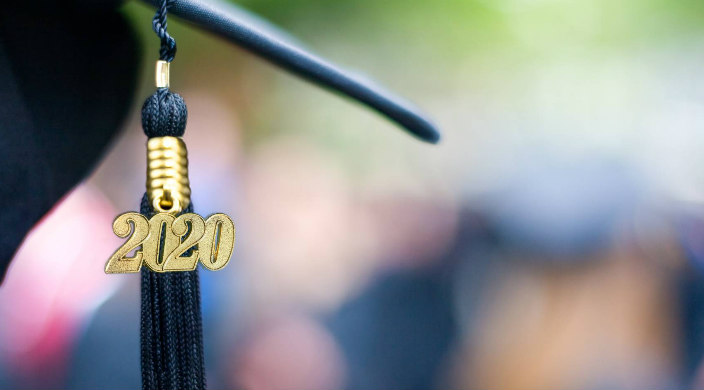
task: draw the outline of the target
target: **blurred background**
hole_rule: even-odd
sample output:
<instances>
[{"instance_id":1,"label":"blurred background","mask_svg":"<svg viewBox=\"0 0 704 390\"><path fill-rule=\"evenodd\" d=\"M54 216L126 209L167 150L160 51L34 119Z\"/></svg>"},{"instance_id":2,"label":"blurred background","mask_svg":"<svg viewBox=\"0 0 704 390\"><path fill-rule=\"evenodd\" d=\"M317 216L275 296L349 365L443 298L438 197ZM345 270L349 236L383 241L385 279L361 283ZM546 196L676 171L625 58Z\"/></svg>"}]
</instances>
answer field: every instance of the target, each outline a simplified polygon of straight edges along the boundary
<instances>
[{"instance_id":1,"label":"blurred background","mask_svg":"<svg viewBox=\"0 0 704 390\"><path fill-rule=\"evenodd\" d=\"M367 110L291 76L233 46L170 19L168 24L180 47L171 74L171 86L185 98L190 113L187 132L194 205L201 215L225 211L236 221L237 237L232 263L220 272L201 271L207 377L211 389L431 389L512 388L573 389L704 388L704 71L704 2L692 0L589 0L387 0L245 0L238 3L292 32L319 54L373 77L428 110L445 134L439 146L423 145ZM153 90L152 73L158 42L150 29L153 10L133 0L122 6L143 41L143 76L130 119L102 163L29 234L0 288L0 388L139 388L139 275L104 275L104 262L121 242L110 230L114 215L137 208L144 189L145 141L139 118L139 106ZM55 272L36 272L49 264Z\"/></svg>"}]
</instances>

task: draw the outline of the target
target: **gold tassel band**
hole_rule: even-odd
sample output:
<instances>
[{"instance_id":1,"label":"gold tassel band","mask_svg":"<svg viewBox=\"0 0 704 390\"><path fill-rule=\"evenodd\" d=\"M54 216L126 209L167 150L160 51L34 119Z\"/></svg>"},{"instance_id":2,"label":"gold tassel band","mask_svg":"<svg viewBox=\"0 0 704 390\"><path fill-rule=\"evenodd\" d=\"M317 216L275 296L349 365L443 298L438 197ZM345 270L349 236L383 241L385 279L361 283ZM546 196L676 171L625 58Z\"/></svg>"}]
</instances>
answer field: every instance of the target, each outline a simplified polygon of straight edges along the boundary
<instances>
[{"instance_id":1,"label":"gold tassel band","mask_svg":"<svg viewBox=\"0 0 704 390\"><path fill-rule=\"evenodd\" d=\"M188 162L186 145L180 137L167 136L150 138L147 143L147 195L154 209L159 212L178 213L187 208L190 203L190 191L188 175Z\"/></svg>"}]
</instances>

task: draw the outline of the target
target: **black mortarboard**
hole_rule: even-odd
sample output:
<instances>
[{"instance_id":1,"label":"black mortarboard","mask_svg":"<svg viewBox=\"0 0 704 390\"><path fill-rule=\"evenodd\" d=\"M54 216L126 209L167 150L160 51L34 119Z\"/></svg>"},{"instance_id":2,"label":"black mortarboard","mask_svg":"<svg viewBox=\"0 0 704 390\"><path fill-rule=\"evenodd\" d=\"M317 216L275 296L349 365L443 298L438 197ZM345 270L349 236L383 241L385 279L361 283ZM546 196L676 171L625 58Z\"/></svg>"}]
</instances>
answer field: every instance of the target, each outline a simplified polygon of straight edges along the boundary
<instances>
[{"instance_id":1,"label":"black mortarboard","mask_svg":"<svg viewBox=\"0 0 704 390\"><path fill-rule=\"evenodd\" d=\"M4 274L14 253L28 231L53 205L90 172L118 131L132 103L139 60L138 42L125 18L117 9L121 2L93 0L12 2L5 3L0 9L0 198L3 210L0 214L0 280ZM235 5L215 0L178 0L168 10L173 15L220 36L285 69L317 84L351 97L394 121L418 138L428 142L438 142L439 134L431 122L411 105L368 80L363 80L300 47L284 34Z\"/></svg>"}]
</instances>

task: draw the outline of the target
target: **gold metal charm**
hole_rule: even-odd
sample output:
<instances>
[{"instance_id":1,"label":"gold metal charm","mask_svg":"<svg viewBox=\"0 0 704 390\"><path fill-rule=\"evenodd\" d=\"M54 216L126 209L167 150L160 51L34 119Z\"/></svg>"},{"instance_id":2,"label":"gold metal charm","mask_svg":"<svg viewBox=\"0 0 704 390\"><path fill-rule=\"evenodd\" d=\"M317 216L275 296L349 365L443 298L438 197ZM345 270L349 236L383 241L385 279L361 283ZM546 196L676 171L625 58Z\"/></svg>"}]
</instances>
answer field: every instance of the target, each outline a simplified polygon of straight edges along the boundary
<instances>
[{"instance_id":1,"label":"gold metal charm","mask_svg":"<svg viewBox=\"0 0 704 390\"><path fill-rule=\"evenodd\" d=\"M169 213L159 213L148 219L140 213L128 212L118 216L113 223L113 230L117 236L129 239L110 257L105 267L105 273L134 273L140 271L142 264L147 265L154 272L193 271L199 262L209 270L220 270L229 263L234 248L235 232L234 222L226 215L221 213L213 214L205 220L198 214L188 213L176 217ZM134 250L133 256L127 255Z\"/></svg>"},{"instance_id":2,"label":"gold metal charm","mask_svg":"<svg viewBox=\"0 0 704 390\"><path fill-rule=\"evenodd\" d=\"M234 248L235 234L234 224L228 216L221 213L213 214L205 220L198 214L191 213L179 214L189 206L191 193L188 176L188 162L186 146L180 137L155 137L147 141L147 196L156 214L150 218L135 212L129 212L119 215L112 224L115 235L128 240L115 251L106 264L105 273L138 273L144 263L154 272L193 271L199 261L205 267L211 270L220 270L228 264Z\"/></svg>"}]
</instances>

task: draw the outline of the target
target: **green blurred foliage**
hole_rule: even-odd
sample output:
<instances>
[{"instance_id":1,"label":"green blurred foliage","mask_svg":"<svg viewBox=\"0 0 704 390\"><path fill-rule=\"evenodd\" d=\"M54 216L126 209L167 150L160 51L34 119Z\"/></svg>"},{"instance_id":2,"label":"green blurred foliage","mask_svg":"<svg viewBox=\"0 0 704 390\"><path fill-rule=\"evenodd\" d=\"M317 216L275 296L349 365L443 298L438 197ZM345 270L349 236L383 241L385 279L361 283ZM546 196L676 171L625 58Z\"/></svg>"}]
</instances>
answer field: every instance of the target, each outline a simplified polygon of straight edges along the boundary
<instances>
[{"instance_id":1,"label":"green blurred foliage","mask_svg":"<svg viewBox=\"0 0 704 390\"><path fill-rule=\"evenodd\" d=\"M552 96L561 96L546 104L558 112L585 116L573 124L594 116L589 110L601 112L602 88L610 88L614 107L644 93L638 91L639 81L613 84L614 77L628 81L626 75L652 71L632 65L669 57L668 47L687 47L689 42L700 42L704 31L704 3L700 0L403 0L243 0L235 3L286 29L316 52L347 68L358 69L426 109L438 122L445 133L448 147L460 148L459 138L469 146L491 133L483 115L524 123L535 111L536 81L548 73L563 72L546 81ZM236 48L173 18L169 20L169 30L178 39L179 53L171 76L180 91L199 89L232 108L242 123L244 143L249 146L275 136L307 137L349 165L351 169L373 171L379 163L388 164L391 152L403 172L403 165L426 160L426 146L400 134L396 127L366 110L357 108ZM149 28L154 9L135 1L124 7L145 42L144 70L151 70L159 42ZM507 126L523 138L546 123L523 127ZM150 73L143 81L145 96L153 88ZM663 55L650 56L649 52L665 48ZM417 161L404 154L421 156ZM592 124L583 126L593 133Z\"/></svg>"},{"instance_id":2,"label":"green blurred foliage","mask_svg":"<svg viewBox=\"0 0 704 390\"><path fill-rule=\"evenodd\" d=\"M457 54L469 54L451 48L492 49L497 45L547 47L566 42L601 45L614 45L633 44L643 40L657 40L701 30L704 22L704 3L697 0L672 1L662 0L481 0L477 1L457 0L388 0L384 1L362 0L331 1L327 0L246 0L237 3L276 22L313 38L321 33L336 30L348 33L355 32L364 34L360 38L405 37L409 44L428 43Z\"/></svg>"}]
</instances>

